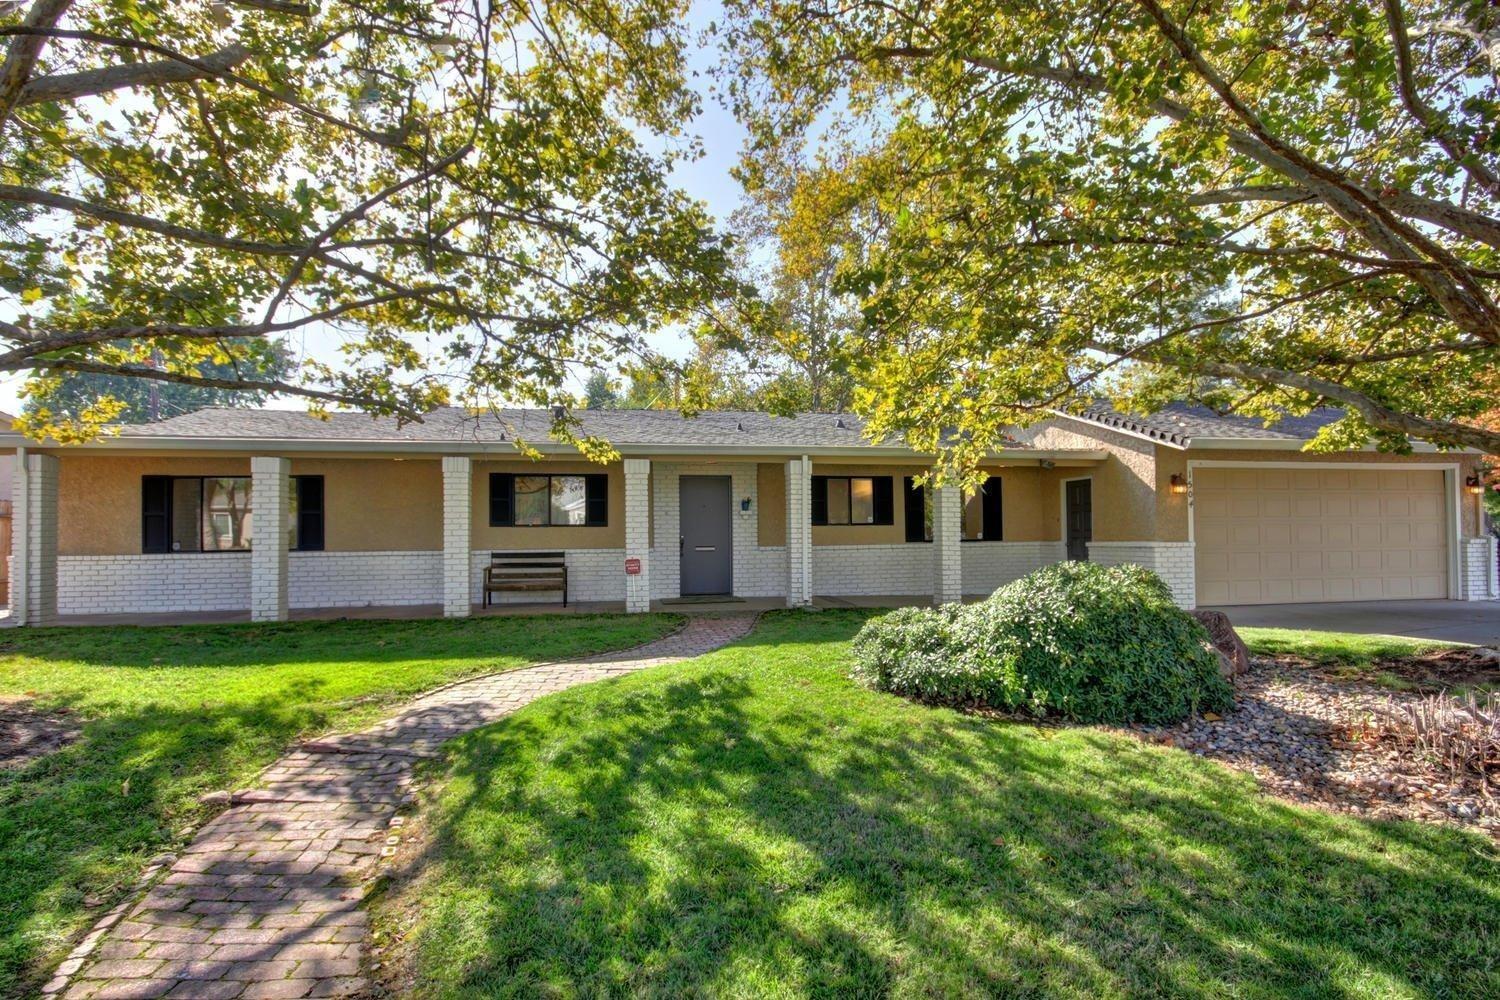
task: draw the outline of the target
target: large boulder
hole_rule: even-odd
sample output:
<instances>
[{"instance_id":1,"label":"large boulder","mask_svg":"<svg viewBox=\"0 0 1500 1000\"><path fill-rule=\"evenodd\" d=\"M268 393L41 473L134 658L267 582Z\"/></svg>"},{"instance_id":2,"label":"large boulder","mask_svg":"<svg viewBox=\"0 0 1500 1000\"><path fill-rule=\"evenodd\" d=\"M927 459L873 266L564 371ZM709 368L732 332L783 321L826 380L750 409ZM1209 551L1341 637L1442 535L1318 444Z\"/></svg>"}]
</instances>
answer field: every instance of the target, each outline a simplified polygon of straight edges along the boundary
<instances>
[{"instance_id":1,"label":"large boulder","mask_svg":"<svg viewBox=\"0 0 1500 1000\"><path fill-rule=\"evenodd\" d=\"M1215 648L1221 655L1221 671L1227 679L1246 673L1249 668L1249 655L1247 646L1238 634L1227 616L1222 612L1207 610L1197 610L1190 612L1206 629Z\"/></svg>"}]
</instances>

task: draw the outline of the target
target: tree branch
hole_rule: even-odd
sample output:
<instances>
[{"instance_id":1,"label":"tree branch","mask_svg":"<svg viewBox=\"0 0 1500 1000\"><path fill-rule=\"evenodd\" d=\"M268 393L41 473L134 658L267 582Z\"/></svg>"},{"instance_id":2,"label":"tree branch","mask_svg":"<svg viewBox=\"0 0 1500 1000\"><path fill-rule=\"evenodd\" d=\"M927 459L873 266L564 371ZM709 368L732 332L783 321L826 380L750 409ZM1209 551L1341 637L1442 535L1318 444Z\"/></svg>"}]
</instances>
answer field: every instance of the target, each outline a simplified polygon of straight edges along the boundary
<instances>
[{"instance_id":1,"label":"tree branch","mask_svg":"<svg viewBox=\"0 0 1500 1000\"><path fill-rule=\"evenodd\" d=\"M50 75L30 80L22 89L16 101L17 107L47 102L67 101L124 89L156 86L224 76L247 59L251 51L242 45L234 44L189 63L175 60L164 60L141 63L130 63L82 72Z\"/></svg>"},{"instance_id":2,"label":"tree branch","mask_svg":"<svg viewBox=\"0 0 1500 1000\"><path fill-rule=\"evenodd\" d=\"M1432 296L1461 330L1493 343L1500 343L1500 311L1466 266L1433 240L1400 221L1371 195L1352 181L1290 149L1271 137L1269 141L1247 130L1205 121L1185 104L1169 98L1158 98L1149 105L1151 110L1179 122L1212 129L1225 136L1231 149L1308 189L1372 247L1393 261L1422 261L1422 253L1441 267L1412 270L1414 280ZM1043 63L1015 63L999 58L944 52L925 46L876 46L837 57L844 60L953 58L976 68L1040 79L1098 94L1108 94L1107 81L1099 75ZM1201 64L1212 89L1223 91L1249 122L1260 123L1206 63L1183 33L1152 0L1136 0L1155 13L1165 35L1195 69ZM1391 230L1390 221L1401 227L1401 236Z\"/></svg>"},{"instance_id":3,"label":"tree branch","mask_svg":"<svg viewBox=\"0 0 1500 1000\"><path fill-rule=\"evenodd\" d=\"M306 247L293 244L270 243L224 236L175 224L56 193L17 185L0 184L0 200L49 208L94 218L129 228L141 229L193 244L256 255L292 256L302 252Z\"/></svg>"},{"instance_id":4,"label":"tree branch","mask_svg":"<svg viewBox=\"0 0 1500 1000\"><path fill-rule=\"evenodd\" d=\"M228 0L236 6L261 10L267 12L284 14L302 17L312 17L313 11L310 4L288 0Z\"/></svg>"},{"instance_id":5,"label":"tree branch","mask_svg":"<svg viewBox=\"0 0 1500 1000\"><path fill-rule=\"evenodd\" d=\"M1400 412L1359 390L1304 373L1235 361L1183 360L1158 351L1136 353L1142 360L1187 372L1274 387L1288 388L1326 398L1354 410L1372 427L1381 431L1449 446L1474 448L1490 454L1500 453L1500 431L1493 431L1458 422L1433 419ZM1103 342L1089 344L1093 349L1112 354L1120 353L1119 347Z\"/></svg>"},{"instance_id":6,"label":"tree branch","mask_svg":"<svg viewBox=\"0 0 1500 1000\"><path fill-rule=\"evenodd\" d=\"M1500 222L1491 217L1453 204L1404 191L1387 189L1381 192L1380 201L1397 214L1438 226L1460 236L1500 249ZM1236 203L1271 202L1294 202L1317 196L1306 188L1296 185L1257 184L1203 191L1188 197L1188 204L1198 206Z\"/></svg>"},{"instance_id":7,"label":"tree branch","mask_svg":"<svg viewBox=\"0 0 1500 1000\"><path fill-rule=\"evenodd\" d=\"M36 33L18 35L11 40L4 63L0 65L0 129L4 126L17 104L18 99L47 41L44 31L53 27L71 5L72 0L35 0L22 24L23 29L33 29Z\"/></svg>"},{"instance_id":8,"label":"tree branch","mask_svg":"<svg viewBox=\"0 0 1500 1000\"><path fill-rule=\"evenodd\" d=\"M1484 192L1492 196L1500 194L1500 179L1481 162L1477 151L1461 149L1449 123L1421 97L1414 78L1411 48L1400 0L1385 0L1384 5L1396 59L1398 87L1402 102L1412 116L1423 126L1425 133L1439 145L1467 174Z\"/></svg>"},{"instance_id":9,"label":"tree branch","mask_svg":"<svg viewBox=\"0 0 1500 1000\"><path fill-rule=\"evenodd\" d=\"M1183 28L1176 23L1157 0L1135 0L1154 20L1161 35L1231 113L1246 125L1253 139L1284 164L1278 171L1318 191L1329 208L1379 251L1393 258L1426 257L1443 265L1443 273L1416 274L1414 279L1438 301L1456 324L1467 332L1500 344L1500 309L1459 260L1433 240L1387 211L1372 195L1338 171L1312 159L1274 135L1255 112L1239 98L1231 86L1209 62Z\"/></svg>"},{"instance_id":10,"label":"tree branch","mask_svg":"<svg viewBox=\"0 0 1500 1000\"><path fill-rule=\"evenodd\" d=\"M390 412L405 421L422 423L423 414L405 407L392 407L389 401L359 394L343 394L271 379L238 379L188 374L135 365L110 365L97 362L72 359L40 362L35 366L38 372L70 372L135 377L198 387L286 394L341 405L364 408L372 412Z\"/></svg>"}]
</instances>

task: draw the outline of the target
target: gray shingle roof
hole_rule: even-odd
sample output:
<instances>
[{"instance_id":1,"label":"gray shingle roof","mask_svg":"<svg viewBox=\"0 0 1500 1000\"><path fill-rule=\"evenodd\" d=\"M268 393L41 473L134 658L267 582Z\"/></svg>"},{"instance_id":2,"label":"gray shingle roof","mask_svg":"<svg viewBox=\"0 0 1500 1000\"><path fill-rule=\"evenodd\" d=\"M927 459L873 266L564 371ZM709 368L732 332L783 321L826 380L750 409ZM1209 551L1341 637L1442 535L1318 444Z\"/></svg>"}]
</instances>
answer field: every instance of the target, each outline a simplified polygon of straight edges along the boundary
<instances>
[{"instance_id":1,"label":"gray shingle roof","mask_svg":"<svg viewBox=\"0 0 1500 1000\"><path fill-rule=\"evenodd\" d=\"M152 424L124 426L120 436L131 439L170 438L245 439L412 443L506 443L521 438L534 445L546 444L552 424L551 411L540 409L506 409L474 413L458 408L443 408L426 415L423 421L398 427L396 420L357 413L331 413L326 421L301 411L207 408ZM849 414L812 413L781 417L747 411L711 411L690 418L671 410L574 410L583 434L600 437L616 445L732 447L868 447L861 419Z\"/></svg>"},{"instance_id":2,"label":"gray shingle roof","mask_svg":"<svg viewBox=\"0 0 1500 1000\"><path fill-rule=\"evenodd\" d=\"M1143 416L1119 412L1107 401L1097 401L1077 415L1082 418L1106 426L1135 432L1174 445L1185 447L1196 439L1233 439L1279 441L1304 441L1313 437L1323 427L1341 418L1345 411L1335 408L1318 409L1304 416L1288 416L1268 427L1261 419L1219 413L1205 406L1174 403L1152 414Z\"/></svg>"}]
</instances>

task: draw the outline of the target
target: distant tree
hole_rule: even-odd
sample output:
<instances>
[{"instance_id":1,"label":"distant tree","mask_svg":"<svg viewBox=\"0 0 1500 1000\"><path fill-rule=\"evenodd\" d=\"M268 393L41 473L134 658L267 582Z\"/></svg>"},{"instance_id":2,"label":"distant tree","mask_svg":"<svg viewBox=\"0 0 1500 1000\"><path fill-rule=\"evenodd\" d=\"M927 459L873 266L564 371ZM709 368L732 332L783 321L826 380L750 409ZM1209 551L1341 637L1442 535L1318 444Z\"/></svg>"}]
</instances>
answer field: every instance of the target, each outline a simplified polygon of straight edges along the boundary
<instances>
[{"instance_id":1,"label":"distant tree","mask_svg":"<svg viewBox=\"0 0 1500 1000\"><path fill-rule=\"evenodd\" d=\"M596 372L588 378L585 387L585 398L587 407L591 409L610 409L619 407L620 399L605 372Z\"/></svg>"},{"instance_id":2,"label":"distant tree","mask_svg":"<svg viewBox=\"0 0 1500 1000\"><path fill-rule=\"evenodd\" d=\"M774 412L842 410L849 408L854 383L850 373L851 343L859 328L858 298L836 286L839 265L860 244L857 212L836 213L817 206L837 196L842 182L837 172L824 168L773 176L767 184L756 188L730 221L738 241L737 264L746 281L758 288L765 301L763 309L741 322L721 324L705 335L743 358L747 378L754 386L758 405ZM820 225L806 226L809 217L816 217Z\"/></svg>"},{"instance_id":3,"label":"distant tree","mask_svg":"<svg viewBox=\"0 0 1500 1000\"><path fill-rule=\"evenodd\" d=\"M116 420L126 423L144 423L208 407L255 407L264 404L270 393L264 390L220 387L251 383L283 381L292 376L296 366L284 342L242 338L227 344L233 354L199 362L194 373L203 380L198 384L162 382L117 374L71 372L52 377L55 381L44 394L26 397L23 413L42 421L81 420L86 413L114 409Z\"/></svg>"},{"instance_id":4,"label":"distant tree","mask_svg":"<svg viewBox=\"0 0 1500 1000\"><path fill-rule=\"evenodd\" d=\"M670 365L650 365L630 370L626 389L620 400L620 409L668 409L678 406L681 398L681 372Z\"/></svg>"}]
</instances>

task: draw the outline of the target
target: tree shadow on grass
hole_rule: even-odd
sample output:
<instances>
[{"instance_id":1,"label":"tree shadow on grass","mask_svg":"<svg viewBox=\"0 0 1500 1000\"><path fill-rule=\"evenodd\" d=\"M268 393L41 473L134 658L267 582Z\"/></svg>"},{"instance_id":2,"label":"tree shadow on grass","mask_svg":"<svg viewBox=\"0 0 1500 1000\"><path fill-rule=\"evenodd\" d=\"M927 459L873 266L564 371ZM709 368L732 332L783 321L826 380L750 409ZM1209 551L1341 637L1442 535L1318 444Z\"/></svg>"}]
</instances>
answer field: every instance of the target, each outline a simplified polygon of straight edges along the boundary
<instances>
[{"instance_id":1,"label":"tree shadow on grass","mask_svg":"<svg viewBox=\"0 0 1500 1000\"><path fill-rule=\"evenodd\" d=\"M78 742L15 771L0 772L0 960L0 995L25 995L85 925L134 885L142 865L181 829L206 817L208 810L197 804L196 795L243 779L245 770L272 759L299 734L327 723L322 707L308 704L316 684L310 681L249 704L176 709L154 706L89 719Z\"/></svg>"},{"instance_id":2,"label":"tree shadow on grass","mask_svg":"<svg viewBox=\"0 0 1500 1000\"><path fill-rule=\"evenodd\" d=\"M36 702L50 710L65 709L84 723L78 741L20 768L0 770L0 996L29 996L84 928L133 887L143 864L212 811L196 802L202 792L234 786L279 756L297 737L348 723L357 701L403 699L464 673L481 672L555 654L580 655L662 632L674 619L659 616L644 624L617 616L552 616L451 622L359 621L264 625L16 630L0 640L4 689L36 689ZM357 683L347 683L353 660L365 674ZM461 671L432 663L455 658L465 662ZM271 673L255 668L290 665L295 669Z\"/></svg>"},{"instance_id":3,"label":"tree shadow on grass","mask_svg":"<svg viewBox=\"0 0 1500 1000\"><path fill-rule=\"evenodd\" d=\"M816 995L1125 995L1345 996L1417 993L1457 996L1500 995L1500 892L1493 851L1476 837L1412 825L1370 823L1288 807L1256 794L1251 779L1179 754L1091 730L1052 730L922 708L832 682L823 670L809 686L796 668L749 669L722 663L660 672L550 699L458 743L428 860L441 856L441 874L414 878L401 895L426 909L416 957L420 985L459 994Z\"/></svg>"}]
</instances>

